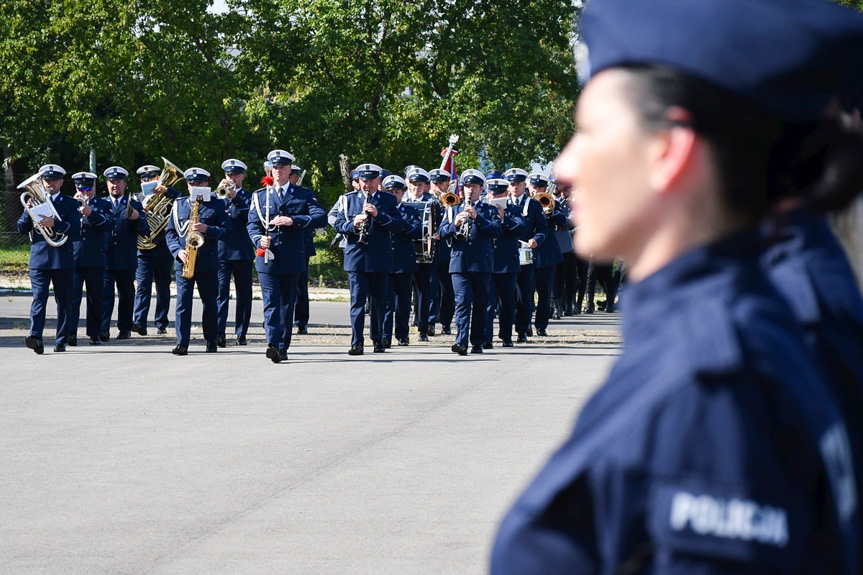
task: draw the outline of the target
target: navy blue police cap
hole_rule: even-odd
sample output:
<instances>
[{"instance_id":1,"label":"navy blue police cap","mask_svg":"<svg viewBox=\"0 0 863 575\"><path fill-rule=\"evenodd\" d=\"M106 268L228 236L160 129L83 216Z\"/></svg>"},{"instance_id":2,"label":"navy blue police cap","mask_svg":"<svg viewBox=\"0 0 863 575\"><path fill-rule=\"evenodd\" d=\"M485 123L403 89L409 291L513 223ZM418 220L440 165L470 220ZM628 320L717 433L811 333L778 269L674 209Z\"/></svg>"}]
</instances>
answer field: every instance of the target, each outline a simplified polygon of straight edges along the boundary
<instances>
[{"instance_id":1,"label":"navy blue police cap","mask_svg":"<svg viewBox=\"0 0 863 575\"><path fill-rule=\"evenodd\" d=\"M360 179L367 180L372 180L376 178L380 177L382 171L381 167L375 164L365 163L357 166L356 171Z\"/></svg>"},{"instance_id":2,"label":"navy blue police cap","mask_svg":"<svg viewBox=\"0 0 863 575\"><path fill-rule=\"evenodd\" d=\"M507 181L514 183L526 182L528 177L528 173L524 170L520 168L511 168L505 172L504 177Z\"/></svg>"},{"instance_id":3,"label":"navy blue police cap","mask_svg":"<svg viewBox=\"0 0 863 575\"><path fill-rule=\"evenodd\" d=\"M392 175L392 172L391 171L386 169L382 169L380 175L384 179Z\"/></svg>"},{"instance_id":4,"label":"navy blue police cap","mask_svg":"<svg viewBox=\"0 0 863 575\"><path fill-rule=\"evenodd\" d=\"M157 166L153 165L144 165L136 170L136 174L142 179L149 179L157 177L160 175L161 171Z\"/></svg>"},{"instance_id":5,"label":"navy blue police cap","mask_svg":"<svg viewBox=\"0 0 863 575\"><path fill-rule=\"evenodd\" d=\"M429 177L431 182L440 183L447 182L451 181L452 177L449 171L442 169L434 169L429 172Z\"/></svg>"},{"instance_id":6,"label":"navy blue police cap","mask_svg":"<svg viewBox=\"0 0 863 575\"><path fill-rule=\"evenodd\" d=\"M284 166L291 165L295 159L293 155L286 151L281 149L275 149L268 153L267 160L274 166Z\"/></svg>"},{"instance_id":7,"label":"navy blue police cap","mask_svg":"<svg viewBox=\"0 0 863 575\"><path fill-rule=\"evenodd\" d=\"M188 183L207 182L210 176L209 172L201 168L195 167L187 169L184 173L184 177Z\"/></svg>"},{"instance_id":8,"label":"navy blue police cap","mask_svg":"<svg viewBox=\"0 0 863 575\"><path fill-rule=\"evenodd\" d=\"M420 168L420 166L416 165L409 165L404 168L404 173L406 178L410 172L416 169Z\"/></svg>"},{"instance_id":9,"label":"navy blue police cap","mask_svg":"<svg viewBox=\"0 0 863 575\"><path fill-rule=\"evenodd\" d=\"M550 181L548 177L538 172L534 172L529 175L529 182L531 186L536 187L548 187Z\"/></svg>"},{"instance_id":10,"label":"navy blue police cap","mask_svg":"<svg viewBox=\"0 0 863 575\"><path fill-rule=\"evenodd\" d=\"M94 185L98 176L95 173L83 171L74 174L71 178L75 184Z\"/></svg>"},{"instance_id":11,"label":"navy blue police cap","mask_svg":"<svg viewBox=\"0 0 863 575\"><path fill-rule=\"evenodd\" d=\"M50 180L55 179L62 179L66 173L65 169L58 165L52 164L46 164L39 169L39 173L41 178Z\"/></svg>"},{"instance_id":12,"label":"navy blue police cap","mask_svg":"<svg viewBox=\"0 0 863 575\"><path fill-rule=\"evenodd\" d=\"M623 66L656 65L673 68L706 81L753 102L791 121L811 121L817 119L835 96L846 109L863 106L863 14L823 0L592 0L585 9L580 24L585 49L580 50L579 75L583 82L605 69Z\"/></svg>"},{"instance_id":13,"label":"navy blue police cap","mask_svg":"<svg viewBox=\"0 0 863 575\"><path fill-rule=\"evenodd\" d=\"M120 166L113 166L106 169L103 173L104 177L108 180L126 180L128 176L128 171Z\"/></svg>"},{"instance_id":14,"label":"navy blue police cap","mask_svg":"<svg viewBox=\"0 0 863 575\"><path fill-rule=\"evenodd\" d=\"M389 175L383 180L382 184L385 190L389 190L400 189L405 190L407 186L403 178L397 175Z\"/></svg>"},{"instance_id":15,"label":"navy blue police cap","mask_svg":"<svg viewBox=\"0 0 863 575\"><path fill-rule=\"evenodd\" d=\"M500 178L494 178L487 180L486 184L489 192L496 195L508 192L509 183L507 180Z\"/></svg>"},{"instance_id":16,"label":"navy blue police cap","mask_svg":"<svg viewBox=\"0 0 863 575\"><path fill-rule=\"evenodd\" d=\"M503 177L503 173L501 171L497 170L491 170L487 172L486 172L485 176L487 180L489 180Z\"/></svg>"},{"instance_id":17,"label":"navy blue police cap","mask_svg":"<svg viewBox=\"0 0 863 575\"><path fill-rule=\"evenodd\" d=\"M477 184L483 186L485 185L485 178L483 174L477 170L473 169L468 169L463 172L461 177L462 185L473 184Z\"/></svg>"},{"instance_id":18,"label":"navy blue police cap","mask_svg":"<svg viewBox=\"0 0 863 575\"><path fill-rule=\"evenodd\" d=\"M412 182L417 182L430 183L431 180L430 175L427 171L419 167L416 167L407 173L407 181Z\"/></svg>"},{"instance_id":19,"label":"navy blue police cap","mask_svg":"<svg viewBox=\"0 0 863 575\"><path fill-rule=\"evenodd\" d=\"M292 175L296 174L300 174L302 170L301 166L295 165L297 164L292 164L292 166L290 174Z\"/></svg>"},{"instance_id":20,"label":"navy blue police cap","mask_svg":"<svg viewBox=\"0 0 863 575\"><path fill-rule=\"evenodd\" d=\"M355 169L351 171L350 176L351 180L358 180L359 178L359 174L357 170Z\"/></svg>"},{"instance_id":21,"label":"navy blue police cap","mask_svg":"<svg viewBox=\"0 0 863 575\"><path fill-rule=\"evenodd\" d=\"M222 170L227 174L242 174L246 172L247 168L246 164L241 161L237 159L229 159L224 161L221 165Z\"/></svg>"}]
</instances>

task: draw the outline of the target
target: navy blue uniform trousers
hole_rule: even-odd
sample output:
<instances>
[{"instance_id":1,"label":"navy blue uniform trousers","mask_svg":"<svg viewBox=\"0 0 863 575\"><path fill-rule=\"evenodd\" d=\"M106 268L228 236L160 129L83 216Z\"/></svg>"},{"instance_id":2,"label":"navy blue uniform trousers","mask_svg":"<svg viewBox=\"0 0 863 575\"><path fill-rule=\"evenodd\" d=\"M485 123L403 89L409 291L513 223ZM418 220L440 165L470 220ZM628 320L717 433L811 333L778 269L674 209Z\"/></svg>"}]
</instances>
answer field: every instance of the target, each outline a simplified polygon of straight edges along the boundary
<instances>
[{"instance_id":1,"label":"navy blue uniform trousers","mask_svg":"<svg viewBox=\"0 0 863 575\"><path fill-rule=\"evenodd\" d=\"M516 298L516 285L518 272L510 272L508 273L495 273L491 274L486 320L485 339L489 341L493 340L493 324L495 312L499 308L499 319L498 336L503 342L512 341L513 326L515 320Z\"/></svg>"},{"instance_id":2,"label":"navy blue uniform trousers","mask_svg":"<svg viewBox=\"0 0 863 575\"><path fill-rule=\"evenodd\" d=\"M485 340L485 329L490 278L492 274L487 272L466 272L451 274L455 297L455 316L456 328L458 332L455 343L467 348L468 339L473 346L481 346Z\"/></svg>"},{"instance_id":3,"label":"navy blue uniform trousers","mask_svg":"<svg viewBox=\"0 0 863 575\"><path fill-rule=\"evenodd\" d=\"M158 327L167 328L169 321L169 311L171 300L170 286L172 279L174 260L173 256L161 257L143 257L139 255L136 277L138 286L135 298L134 324L146 328L151 304L152 287L154 280L156 287L156 305L154 315L154 324Z\"/></svg>"},{"instance_id":4,"label":"navy blue uniform trousers","mask_svg":"<svg viewBox=\"0 0 863 575\"><path fill-rule=\"evenodd\" d=\"M515 330L520 335L524 335L526 332L533 316L535 306L534 301L535 283L535 265L523 265L517 277L517 288L516 292L517 302L515 322Z\"/></svg>"},{"instance_id":5,"label":"navy blue uniform trousers","mask_svg":"<svg viewBox=\"0 0 863 575\"><path fill-rule=\"evenodd\" d=\"M204 338L209 342L215 342L217 335L217 323L218 311L217 307L218 285L218 271L196 272L193 278L187 279L182 277L182 267L178 266L175 279L177 284L177 303L175 313L175 327L177 335L177 345L189 346L190 337L192 309L195 285L197 284L199 295L202 301L202 326Z\"/></svg>"},{"instance_id":6,"label":"navy blue uniform trousers","mask_svg":"<svg viewBox=\"0 0 863 575\"><path fill-rule=\"evenodd\" d=\"M30 276L33 298L30 314L31 322L30 335L42 339L44 330L46 313L46 307L49 295L49 286L53 283L55 300L57 305L57 318L56 345L65 345L69 328L69 312L73 269L36 270L31 268Z\"/></svg>"},{"instance_id":7,"label":"navy blue uniform trousers","mask_svg":"<svg viewBox=\"0 0 863 575\"><path fill-rule=\"evenodd\" d=\"M384 333L384 318L386 307L386 300L390 285L389 272L348 272L351 297L351 306L350 311L352 331L351 346L364 346L363 334L365 319L365 302L371 296L370 315L370 336L373 341L381 341Z\"/></svg>"},{"instance_id":8,"label":"navy blue uniform trousers","mask_svg":"<svg viewBox=\"0 0 863 575\"><path fill-rule=\"evenodd\" d=\"M88 337L98 337L101 328L105 269L101 267L89 267L73 269L69 321L69 335L77 335L80 316L80 308L83 296L83 288L86 283L87 298L86 333Z\"/></svg>"},{"instance_id":9,"label":"navy blue uniform trousers","mask_svg":"<svg viewBox=\"0 0 863 575\"><path fill-rule=\"evenodd\" d=\"M101 332L110 332L110 324L114 309L115 285L117 290L118 310L117 329L122 332L130 332L132 328L132 321L135 292L134 282L135 278L135 270L105 270L102 306Z\"/></svg>"},{"instance_id":10,"label":"navy blue uniform trousers","mask_svg":"<svg viewBox=\"0 0 863 575\"><path fill-rule=\"evenodd\" d=\"M220 260L218 276L219 285L218 296L218 322L217 331L220 336L226 335L230 296L230 281L233 274L236 296L234 332L237 338L245 339L250 324L253 292L252 287L254 260Z\"/></svg>"},{"instance_id":11,"label":"navy blue uniform trousers","mask_svg":"<svg viewBox=\"0 0 863 575\"><path fill-rule=\"evenodd\" d=\"M297 297L297 288L299 273L279 274L258 272L258 277L264 297L264 326L268 345L273 345L282 350L288 350L292 338L294 310Z\"/></svg>"}]
</instances>

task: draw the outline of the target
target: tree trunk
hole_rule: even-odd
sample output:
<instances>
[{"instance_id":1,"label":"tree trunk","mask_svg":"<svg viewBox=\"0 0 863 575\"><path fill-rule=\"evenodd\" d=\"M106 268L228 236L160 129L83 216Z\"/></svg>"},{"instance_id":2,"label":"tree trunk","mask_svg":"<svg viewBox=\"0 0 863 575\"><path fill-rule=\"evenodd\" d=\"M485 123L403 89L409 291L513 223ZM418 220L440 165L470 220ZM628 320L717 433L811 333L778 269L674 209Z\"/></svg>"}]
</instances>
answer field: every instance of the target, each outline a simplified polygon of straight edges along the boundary
<instances>
[{"instance_id":1,"label":"tree trunk","mask_svg":"<svg viewBox=\"0 0 863 575\"><path fill-rule=\"evenodd\" d=\"M859 286L863 286L863 197L858 197L845 211L831 218L831 222L833 229L846 251Z\"/></svg>"},{"instance_id":2,"label":"tree trunk","mask_svg":"<svg viewBox=\"0 0 863 575\"><path fill-rule=\"evenodd\" d=\"M350 174L350 157L347 155L342 153L339 157L340 159L339 164L342 177L344 184L344 189L348 191L352 190Z\"/></svg>"}]
</instances>

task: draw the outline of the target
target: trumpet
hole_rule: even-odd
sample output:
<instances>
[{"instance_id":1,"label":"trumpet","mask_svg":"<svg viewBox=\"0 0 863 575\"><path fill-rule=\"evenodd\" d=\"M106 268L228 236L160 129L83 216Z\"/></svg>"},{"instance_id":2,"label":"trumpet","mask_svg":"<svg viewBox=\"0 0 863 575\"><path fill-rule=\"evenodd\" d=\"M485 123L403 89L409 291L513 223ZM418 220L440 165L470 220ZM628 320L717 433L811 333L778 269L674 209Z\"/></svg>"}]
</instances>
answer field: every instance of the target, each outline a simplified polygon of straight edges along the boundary
<instances>
[{"instance_id":1,"label":"trumpet","mask_svg":"<svg viewBox=\"0 0 863 575\"><path fill-rule=\"evenodd\" d=\"M169 215L174 201L165 194L154 194L142 198L142 203L150 230L150 235L146 237L138 236L137 247L142 250L150 250L156 247L156 237L167 227ZM183 178L183 171L163 156L165 166L156 185L169 187Z\"/></svg>"},{"instance_id":2,"label":"trumpet","mask_svg":"<svg viewBox=\"0 0 863 575\"><path fill-rule=\"evenodd\" d=\"M471 217L465 217L462 223L459 228L454 235L455 238L459 240L463 240L467 239L470 233L471 221ZM465 189L464 209L462 213L465 213L467 208L471 206L471 203L469 199L468 193Z\"/></svg>"},{"instance_id":3,"label":"trumpet","mask_svg":"<svg viewBox=\"0 0 863 575\"><path fill-rule=\"evenodd\" d=\"M20 195L20 200L31 219L35 230L40 233L48 244L54 247L59 247L65 244L68 239L67 235L59 233L53 228L46 228L40 225L41 217L32 210L40 205L46 205L52 217L55 221L62 221L51 201L50 196L43 187L40 178L40 174L35 174L20 184L17 188L27 190Z\"/></svg>"},{"instance_id":4,"label":"trumpet","mask_svg":"<svg viewBox=\"0 0 863 575\"><path fill-rule=\"evenodd\" d=\"M217 198L224 200L230 199L230 193L236 192L236 184L230 180L226 179L219 185L214 192Z\"/></svg>"},{"instance_id":5,"label":"trumpet","mask_svg":"<svg viewBox=\"0 0 863 575\"><path fill-rule=\"evenodd\" d=\"M539 202L542 207L544 215L551 215L553 211L556 204L554 196L552 194L545 192L539 192L532 197Z\"/></svg>"}]
</instances>

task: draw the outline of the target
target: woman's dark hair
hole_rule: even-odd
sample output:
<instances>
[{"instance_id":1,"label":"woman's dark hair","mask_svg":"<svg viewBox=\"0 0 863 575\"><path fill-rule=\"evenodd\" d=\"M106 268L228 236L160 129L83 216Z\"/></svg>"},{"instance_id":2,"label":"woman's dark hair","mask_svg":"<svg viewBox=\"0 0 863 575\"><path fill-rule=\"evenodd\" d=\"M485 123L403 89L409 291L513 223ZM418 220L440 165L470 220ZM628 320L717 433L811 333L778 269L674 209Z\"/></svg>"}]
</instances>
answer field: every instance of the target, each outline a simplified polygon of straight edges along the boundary
<instances>
[{"instance_id":1,"label":"woman's dark hair","mask_svg":"<svg viewBox=\"0 0 863 575\"><path fill-rule=\"evenodd\" d=\"M628 67L627 97L641 117L642 126L649 131L669 128L675 123L668 116L669 107L679 107L689 112L693 130L711 143L718 166L726 205L735 213L752 221L759 219L777 202L786 198L801 198L815 211L842 210L863 188L863 135L844 128L839 119L823 119L816 122L801 124L787 122L764 108L703 80L668 67Z\"/></svg>"}]
</instances>

